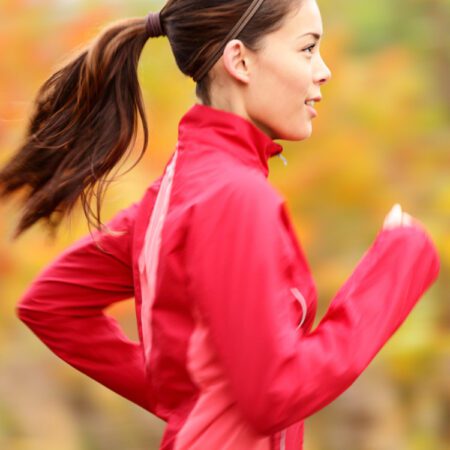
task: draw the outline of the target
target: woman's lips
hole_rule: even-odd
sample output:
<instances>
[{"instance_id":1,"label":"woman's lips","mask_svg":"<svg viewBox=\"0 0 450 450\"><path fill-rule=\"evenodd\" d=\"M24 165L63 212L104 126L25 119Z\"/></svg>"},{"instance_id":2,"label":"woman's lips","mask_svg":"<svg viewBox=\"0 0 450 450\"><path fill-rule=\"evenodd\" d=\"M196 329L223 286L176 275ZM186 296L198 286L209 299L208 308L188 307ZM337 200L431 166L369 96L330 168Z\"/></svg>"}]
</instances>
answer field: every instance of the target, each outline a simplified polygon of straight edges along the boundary
<instances>
[{"instance_id":1,"label":"woman's lips","mask_svg":"<svg viewBox=\"0 0 450 450\"><path fill-rule=\"evenodd\" d=\"M318 113L317 112L312 106L305 104L305 105L312 117L317 117Z\"/></svg>"}]
</instances>

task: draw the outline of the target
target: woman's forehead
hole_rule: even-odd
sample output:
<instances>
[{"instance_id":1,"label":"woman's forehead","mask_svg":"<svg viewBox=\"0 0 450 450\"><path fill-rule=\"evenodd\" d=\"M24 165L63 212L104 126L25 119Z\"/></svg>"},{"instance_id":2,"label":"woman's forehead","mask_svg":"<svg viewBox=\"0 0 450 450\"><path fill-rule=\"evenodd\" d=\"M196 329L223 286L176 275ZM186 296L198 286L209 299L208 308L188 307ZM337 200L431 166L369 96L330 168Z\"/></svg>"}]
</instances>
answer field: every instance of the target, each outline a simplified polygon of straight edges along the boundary
<instances>
[{"instance_id":1,"label":"woman's forehead","mask_svg":"<svg viewBox=\"0 0 450 450\"><path fill-rule=\"evenodd\" d=\"M293 12L287 16L282 26L279 30L280 34L284 34L284 38L295 39L301 39L309 34L317 39L321 37L323 33L323 29L322 20L319 8L315 0L303 0L299 8L295 8Z\"/></svg>"}]
</instances>

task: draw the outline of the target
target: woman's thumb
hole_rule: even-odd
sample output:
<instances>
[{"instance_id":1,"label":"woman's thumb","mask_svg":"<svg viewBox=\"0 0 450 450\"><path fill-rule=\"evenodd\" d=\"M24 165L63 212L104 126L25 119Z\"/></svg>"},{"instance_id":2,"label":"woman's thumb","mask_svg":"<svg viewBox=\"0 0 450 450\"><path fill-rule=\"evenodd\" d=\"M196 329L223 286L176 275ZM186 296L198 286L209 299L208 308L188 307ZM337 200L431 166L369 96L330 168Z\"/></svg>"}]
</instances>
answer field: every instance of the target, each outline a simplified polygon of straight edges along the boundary
<instances>
[{"instance_id":1,"label":"woman's thumb","mask_svg":"<svg viewBox=\"0 0 450 450\"><path fill-rule=\"evenodd\" d=\"M383 226L385 228L390 228L396 226L398 226L402 224L402 217L403 215L401 205L398 203L396 203L389 212L385 219Z\"/></svg>"}]
</instances>

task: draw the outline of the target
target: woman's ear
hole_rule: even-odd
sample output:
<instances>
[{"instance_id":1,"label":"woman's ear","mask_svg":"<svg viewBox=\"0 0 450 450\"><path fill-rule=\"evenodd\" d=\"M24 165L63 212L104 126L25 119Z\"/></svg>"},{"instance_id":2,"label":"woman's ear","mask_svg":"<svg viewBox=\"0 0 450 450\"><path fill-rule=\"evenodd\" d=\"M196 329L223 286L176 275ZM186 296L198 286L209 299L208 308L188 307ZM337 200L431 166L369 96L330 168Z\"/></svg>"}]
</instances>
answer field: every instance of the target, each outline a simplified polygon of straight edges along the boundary
<instances>
[{"instance_id":1,"label":"woman's ear","mask_svg":"<svg viewBox=\"0 0 450 450\"><path fill-rule=\"evenodd\" d=\"M223 53L223 62L225 69L230 76L243 82L248 84L250 71L249 70L249 54L248 50L241 41L237 39L233 39L228 42L225 47Z\"/></svg>"}]
</instances>

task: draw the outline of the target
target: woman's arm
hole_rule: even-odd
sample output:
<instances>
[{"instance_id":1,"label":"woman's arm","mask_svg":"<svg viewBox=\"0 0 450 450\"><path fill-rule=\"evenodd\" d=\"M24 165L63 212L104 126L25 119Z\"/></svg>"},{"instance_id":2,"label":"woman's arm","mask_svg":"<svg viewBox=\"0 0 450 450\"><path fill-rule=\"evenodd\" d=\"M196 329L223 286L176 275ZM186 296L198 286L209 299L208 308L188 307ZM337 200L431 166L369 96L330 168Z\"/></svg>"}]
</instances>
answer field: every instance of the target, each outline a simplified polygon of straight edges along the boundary
<instances>
[{"instance_id":1,"label":"woman's arm","mask_svg":"<svg viewBox=\"0 0 450 450\"><path fill-rule=\"evenodd\" d=\"M230 381L230 385L243 414L258 432L271 434L315 413L341 394L353 383L406 318L418 300L438 276L440 265L436 249L425 232L417 227L399 228L381 231L352 274L333 299L328 310L314 331L307 334L303 328L297 330L292 320L290 306L292 300L291 283L286 268L285 231L282 221L282 204L265 182L252 180L226 192L221 197L197 206L187 254L191 296L198 304L211 330L211 335Z\"/></svg>"},{"instance_id":2,"label":"woman's arm","mask_svg":"<svg viewBox=\"0 0 450 450\"><path fill-rule=\"evenodd\" d=\"M124 231L123 235L114 237L102 233L99 243L108 253L99 250L89 234L78 240L45 268L41 272L30 285L18 303L17 310L18 317L57 355L69 364L95 380L147 410L152 410L149 386L144 366L143 353L140 343L133 342L125 335L115 319L105 314L103 310L113 303L134 297L131 249L134 219L138 208L138 202L120 211L107 224L115 231Z\"/></svg>"}]
</instances>

